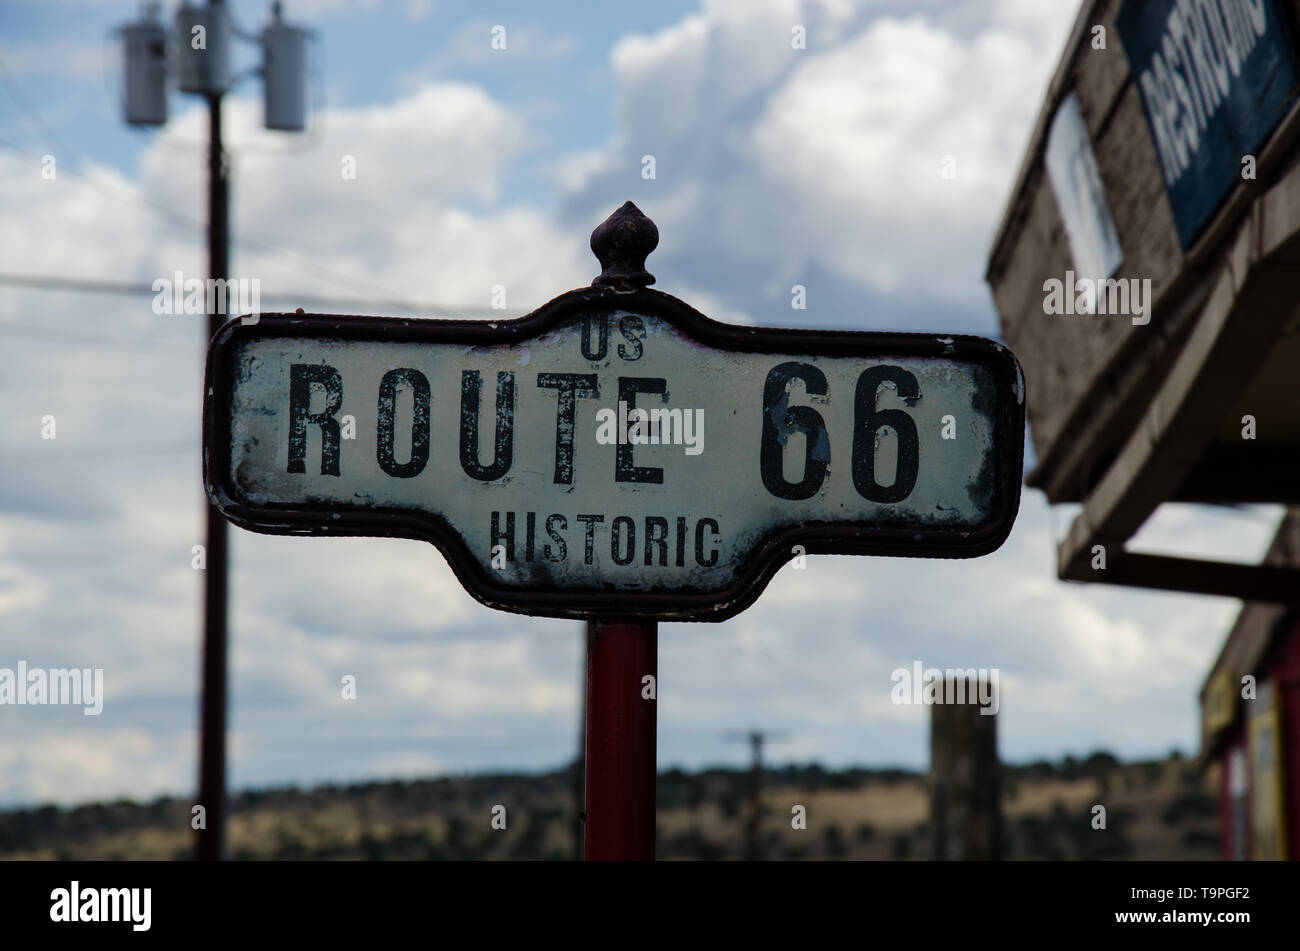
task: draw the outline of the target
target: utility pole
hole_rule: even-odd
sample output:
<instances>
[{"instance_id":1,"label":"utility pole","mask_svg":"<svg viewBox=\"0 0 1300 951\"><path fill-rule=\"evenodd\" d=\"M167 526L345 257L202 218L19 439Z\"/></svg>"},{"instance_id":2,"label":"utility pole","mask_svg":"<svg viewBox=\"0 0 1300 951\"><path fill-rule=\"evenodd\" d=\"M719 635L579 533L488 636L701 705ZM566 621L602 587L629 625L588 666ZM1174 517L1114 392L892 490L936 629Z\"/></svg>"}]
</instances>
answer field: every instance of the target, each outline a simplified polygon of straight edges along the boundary
<instances>
[{"instance_id":1,"label":"utility pole","mask_svg":"<svg viewBox=\"0 0 1300 951\"><path fill-rule=\"evenodd\" d=\"M228 640L228 531L226 521L209 500L206 509L206 556L200 741L199 800L206 809L206 827L198 831L196 857L202 861L219 861L225 853L227 676ZM221 92L208 93L209 119L208 178L209 191L208 260L210 279L225 281L228 277L229 235L228 226L229 204L228 165L223 147ZM224 314L208 314L208 335L211 339L224 321Z\"/></svg>"},{"instance_id":2,"label":"utility pole","mask_svg":"<svg viewBox=\"0 0 1300 951\"><path fill-rule=\"evenodd\" d=\"M749 775L748 806L745 824L745 836L744 857L745 861L761 861L763 857L761 834L763 770L763 748L765 740L775 739L784 735L760 730L742 731L729 731L724 737L729 740L750 742L752 761Z\"/></svg>"},{"instance_id":3,"label":"utility pole","mask_svg":"<svg viewBox=\"0 0 1300 951\"><path fill-rule=\"evenodd\" d=\"M215 334L229 315L213 306L218 297L210 289L223 288L219 300L229 300L229 162L224 149L222 129L222 98L233 84L230 69L231 36L257 43L262 53L262 65L255 71L264 78L264 124L268 128L299 132L305 127L306 31L283 23L281 2L272 4L272 22L257 36L236 29L222 0L209 0L205 8L183 2L177 13L170 48L156 1L145 5L143 18L122 28L125 75L125 119L134 126L160 126L167 121L167 77L172 72L181 91L203 96L210 112L207 158L208 193L208 340ZM226 826L226 756L229 569L227 522L209 500L206 507L203 643L202 648L198 798L204 817L197 831L196 859L214 861L224 858Z\"/></svg>"}]
</instances>

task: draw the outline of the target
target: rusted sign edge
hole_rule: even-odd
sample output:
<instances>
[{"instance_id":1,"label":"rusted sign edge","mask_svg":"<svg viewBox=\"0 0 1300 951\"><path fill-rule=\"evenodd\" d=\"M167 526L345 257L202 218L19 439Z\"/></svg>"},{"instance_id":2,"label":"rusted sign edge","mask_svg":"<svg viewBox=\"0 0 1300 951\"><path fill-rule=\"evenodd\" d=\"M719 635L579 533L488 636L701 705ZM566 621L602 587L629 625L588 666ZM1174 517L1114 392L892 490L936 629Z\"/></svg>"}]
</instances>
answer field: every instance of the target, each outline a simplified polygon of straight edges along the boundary
<instances>
[{"instance_id":1,"label":"rusted sign edge","mask_svg":"<svg viewBox=\"0 0 1300 951\"><path fill-rule=\"evenodd\" d=\"M799 544L810 554L846 554L933 558L971 558L994 552L1008 537L1019 507L1024 441L1024 382L1020 365L1009 349L986 338L958 335L763 328L734 325L712 320L676 298L648 287L629 292L595 286L565 293L525 316L509 320L423 319L293 313L263 315L257 322L227 321L210 340L206 367L203 418L203 468L205 489L214 506L231 522L253 532L280 535L401 537L430 542L442 552L462 586L480 603L500 610L546 617L723 621L750 607ZM632 592L612 586L558 590L501 585L483 568L451 526L439 516L407 509L362 507L343 504L293 506L245 503L229 476L233 355L246 340L289 337L394 343L408 342L502 346L534 339L567 319L618 309L656 316L699 342L730 351L835 357L917 357L950 358L987 367L995 380L994 446L998 448L993 507L997 517L973 532L939 527L898 529L853 522L811 523L772 531L750 550L731 587L708 594L669 589Z\"/></svg>"}]
</instances>

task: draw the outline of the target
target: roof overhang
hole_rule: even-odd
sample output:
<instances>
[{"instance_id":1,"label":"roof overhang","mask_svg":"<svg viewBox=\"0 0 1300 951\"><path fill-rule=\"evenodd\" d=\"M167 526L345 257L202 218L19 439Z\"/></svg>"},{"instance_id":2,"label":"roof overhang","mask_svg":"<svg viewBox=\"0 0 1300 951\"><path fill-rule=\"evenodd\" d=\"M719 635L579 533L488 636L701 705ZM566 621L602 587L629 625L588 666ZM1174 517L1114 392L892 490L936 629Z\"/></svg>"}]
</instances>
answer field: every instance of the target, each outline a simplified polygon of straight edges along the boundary
<instances>
[{"instance_id":1,"label":"roof overhang","mask_svg":"<svg viewBox=\"0 0 1300 951\"><path fill-rule=\"evenodd\" d=\"M1300 420L1300 222L1300 169L1298 165L1253 203L1216 261L1216 274L1182 346L1117 453L1083 499L1083 507L1059 548L1059 576L1068 579L1203 593L1288 604L1300 604L1300 567L1241 564L1125 551L1125 546L1163 501L1300 501ZM1242 438L1242 416L1249 414L1269 429L1268 440Z\"/></svg>"}]
</instances>

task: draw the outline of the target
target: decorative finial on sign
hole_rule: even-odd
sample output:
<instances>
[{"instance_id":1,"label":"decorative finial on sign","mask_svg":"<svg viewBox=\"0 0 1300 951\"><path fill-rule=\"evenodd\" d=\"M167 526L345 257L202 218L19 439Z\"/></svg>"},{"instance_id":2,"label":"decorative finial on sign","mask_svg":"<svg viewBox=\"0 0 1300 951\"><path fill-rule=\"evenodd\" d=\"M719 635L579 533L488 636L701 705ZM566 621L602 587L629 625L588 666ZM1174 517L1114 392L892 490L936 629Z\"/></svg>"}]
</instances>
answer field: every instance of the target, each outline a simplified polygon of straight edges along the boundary
<instances>
[{"instance_id":1,"label":"decorative finial on sign","mask_svg":"<svg viewBox=\"0 0 1300 951\"><path fill-rule=\"evenodd\" d=\"M656 248L659 239L657 226L629 199L592 232L590 242L591 249L602 265L602 273L593 280L593 286L610 286L628 291L654 283L655 277L644 269L646 258Z\"/></svg>"}]
</instances>

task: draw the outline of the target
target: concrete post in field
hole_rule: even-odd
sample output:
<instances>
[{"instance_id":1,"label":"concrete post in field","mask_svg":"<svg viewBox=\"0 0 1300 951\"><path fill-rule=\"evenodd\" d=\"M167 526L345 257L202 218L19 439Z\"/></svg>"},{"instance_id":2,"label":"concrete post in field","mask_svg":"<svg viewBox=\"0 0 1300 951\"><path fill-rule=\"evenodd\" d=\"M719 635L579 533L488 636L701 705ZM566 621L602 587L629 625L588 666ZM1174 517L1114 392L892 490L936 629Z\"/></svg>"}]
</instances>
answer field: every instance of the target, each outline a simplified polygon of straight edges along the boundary
<instances>
[{"instance_id":1,"label":"concrete post in field","mask_svg":"<svg viewBox=\"0 0 1300 951\"><path fill-rule=\"evenodd\" d=\"M930 790L933 855L936 860L996 860L1001 858L1000 784L996 732L996 713L978 702L976 679L957 680L950 678L944 684L944 695L937 700L964 697L967 702L936 702L932 705Z\"/></svg>"}]
</instances>

